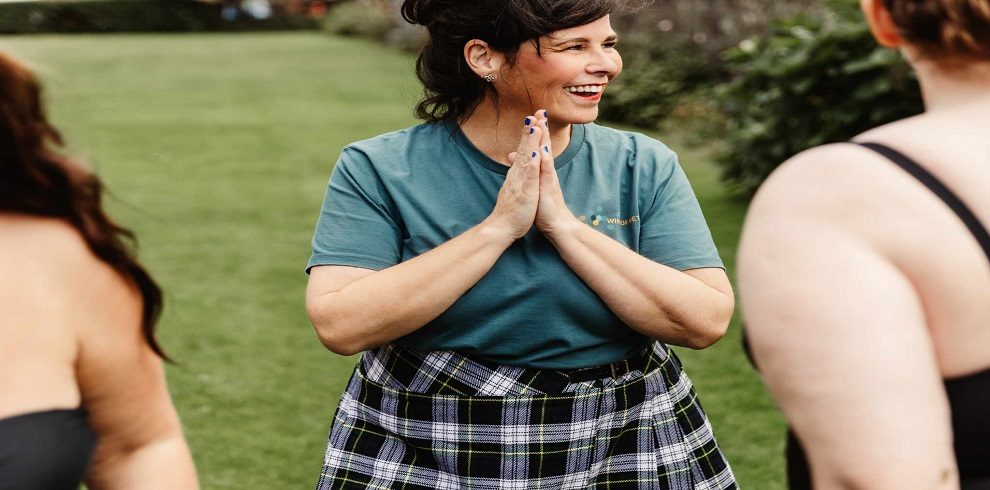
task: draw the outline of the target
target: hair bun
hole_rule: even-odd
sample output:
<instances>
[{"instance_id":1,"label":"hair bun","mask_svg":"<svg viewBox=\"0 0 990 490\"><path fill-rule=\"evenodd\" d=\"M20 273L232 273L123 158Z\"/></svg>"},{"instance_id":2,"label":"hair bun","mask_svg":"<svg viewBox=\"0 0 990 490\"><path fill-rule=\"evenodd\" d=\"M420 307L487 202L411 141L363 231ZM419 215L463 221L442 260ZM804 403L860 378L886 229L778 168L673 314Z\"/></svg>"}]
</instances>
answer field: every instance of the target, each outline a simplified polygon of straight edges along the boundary
<instances>
[{"instance_id":1,"label":"hair bun","mask_svg":"<svg viewBox=\"0 0 990 490\"><path fill-rule=\"evenodd\" d=\"M937 58L990 60L990 3L984 0L883 0L885 6L890 13L901 35L908 43L915 44L930 56Z\"/></svg>"}]
</instances>

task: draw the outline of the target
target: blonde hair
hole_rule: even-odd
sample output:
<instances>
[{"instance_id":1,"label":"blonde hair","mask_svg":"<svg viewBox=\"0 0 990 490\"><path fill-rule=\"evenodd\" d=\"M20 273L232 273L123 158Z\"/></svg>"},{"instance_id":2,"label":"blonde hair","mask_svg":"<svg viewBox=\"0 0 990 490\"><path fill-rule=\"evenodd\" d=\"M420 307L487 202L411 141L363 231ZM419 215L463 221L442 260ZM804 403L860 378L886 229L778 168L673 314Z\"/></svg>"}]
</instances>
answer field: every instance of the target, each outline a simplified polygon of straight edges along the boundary
<instances>
[{"instance_id":1,"label":"blonde hair","mask_svg":"<svg viewBox=\"0 0 990 490\"><path fill-rule=\"evenodd\" d=\"M990 61L990 0L883 0L884 5L890 13L900 35L905 41L921 50L923 54L937 61L957 62L962 61Z\"/></svg>"}]
</instances>

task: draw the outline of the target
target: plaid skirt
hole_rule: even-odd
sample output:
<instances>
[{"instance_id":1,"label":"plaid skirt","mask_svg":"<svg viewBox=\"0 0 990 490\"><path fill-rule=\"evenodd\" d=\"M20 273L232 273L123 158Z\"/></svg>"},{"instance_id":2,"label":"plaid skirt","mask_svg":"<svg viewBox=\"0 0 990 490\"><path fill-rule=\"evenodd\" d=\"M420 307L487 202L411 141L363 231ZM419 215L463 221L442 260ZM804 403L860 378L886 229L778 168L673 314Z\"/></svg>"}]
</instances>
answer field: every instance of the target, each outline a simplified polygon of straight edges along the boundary
<instances>
[{"instance_id":1,"label":"plaid skirt","mask_svg":"<svg viewBox=\"0 0 990 490\"><path fill-rule=\"evenodd\" d=\"M661 342L643 351L638 367L620 376L578 381L566 371L506 366L448 351L420 352L391 345L363 353L337 408L317 489L583 489L587 488L684 489L734 489L738 487L729 465L714 439L712 429L691 385L674 353Z\"/></svg>"}]
</instances>

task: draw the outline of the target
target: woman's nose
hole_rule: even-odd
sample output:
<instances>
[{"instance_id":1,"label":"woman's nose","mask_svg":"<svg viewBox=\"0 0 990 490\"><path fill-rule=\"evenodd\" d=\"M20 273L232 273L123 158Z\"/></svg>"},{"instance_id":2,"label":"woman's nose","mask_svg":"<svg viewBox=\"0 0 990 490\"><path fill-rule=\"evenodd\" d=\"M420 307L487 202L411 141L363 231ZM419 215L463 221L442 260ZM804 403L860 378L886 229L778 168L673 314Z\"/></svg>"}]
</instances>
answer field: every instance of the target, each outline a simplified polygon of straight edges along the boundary
<instances>
[{"instance_id":1,"label":"woman's nose","mask_svg":"<svg viewBox=\"0 0 990 490\"><path fill-rule=\"evenodd\" d=\"M618 72L620 65L617 53L609 53L601 49L595 51L594 59L590 61L587 67L587 71L590 73L604 73L610 76Z\"/></svg>"}]
</instances>

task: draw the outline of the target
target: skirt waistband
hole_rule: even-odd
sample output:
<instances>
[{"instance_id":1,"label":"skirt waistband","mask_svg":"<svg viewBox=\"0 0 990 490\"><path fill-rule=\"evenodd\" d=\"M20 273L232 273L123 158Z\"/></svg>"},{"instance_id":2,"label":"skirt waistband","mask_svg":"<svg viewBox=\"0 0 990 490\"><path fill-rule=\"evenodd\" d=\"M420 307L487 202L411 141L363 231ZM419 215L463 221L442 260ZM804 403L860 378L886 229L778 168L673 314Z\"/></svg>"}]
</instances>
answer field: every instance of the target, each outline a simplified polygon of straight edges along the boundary
<instances>
[{"instance_id":1,"label":"skirt waistband","mask_svg":"<svg viewBox=\"0 0 990 490\"><path fill-rule=\"evenodd\" d=\"M665 344L656 342L629 359L600 366L570 370L541 369L507 365L452 351L439 351L425 352L391 344L364 353L359 364L360 374L370 381L396 390L431 395L494 396L531 396L570 393L587 389L609 387L629 381L666 365L672 360L679 372L680 365L673 353Z\"/></svg>"}]
</instances>

